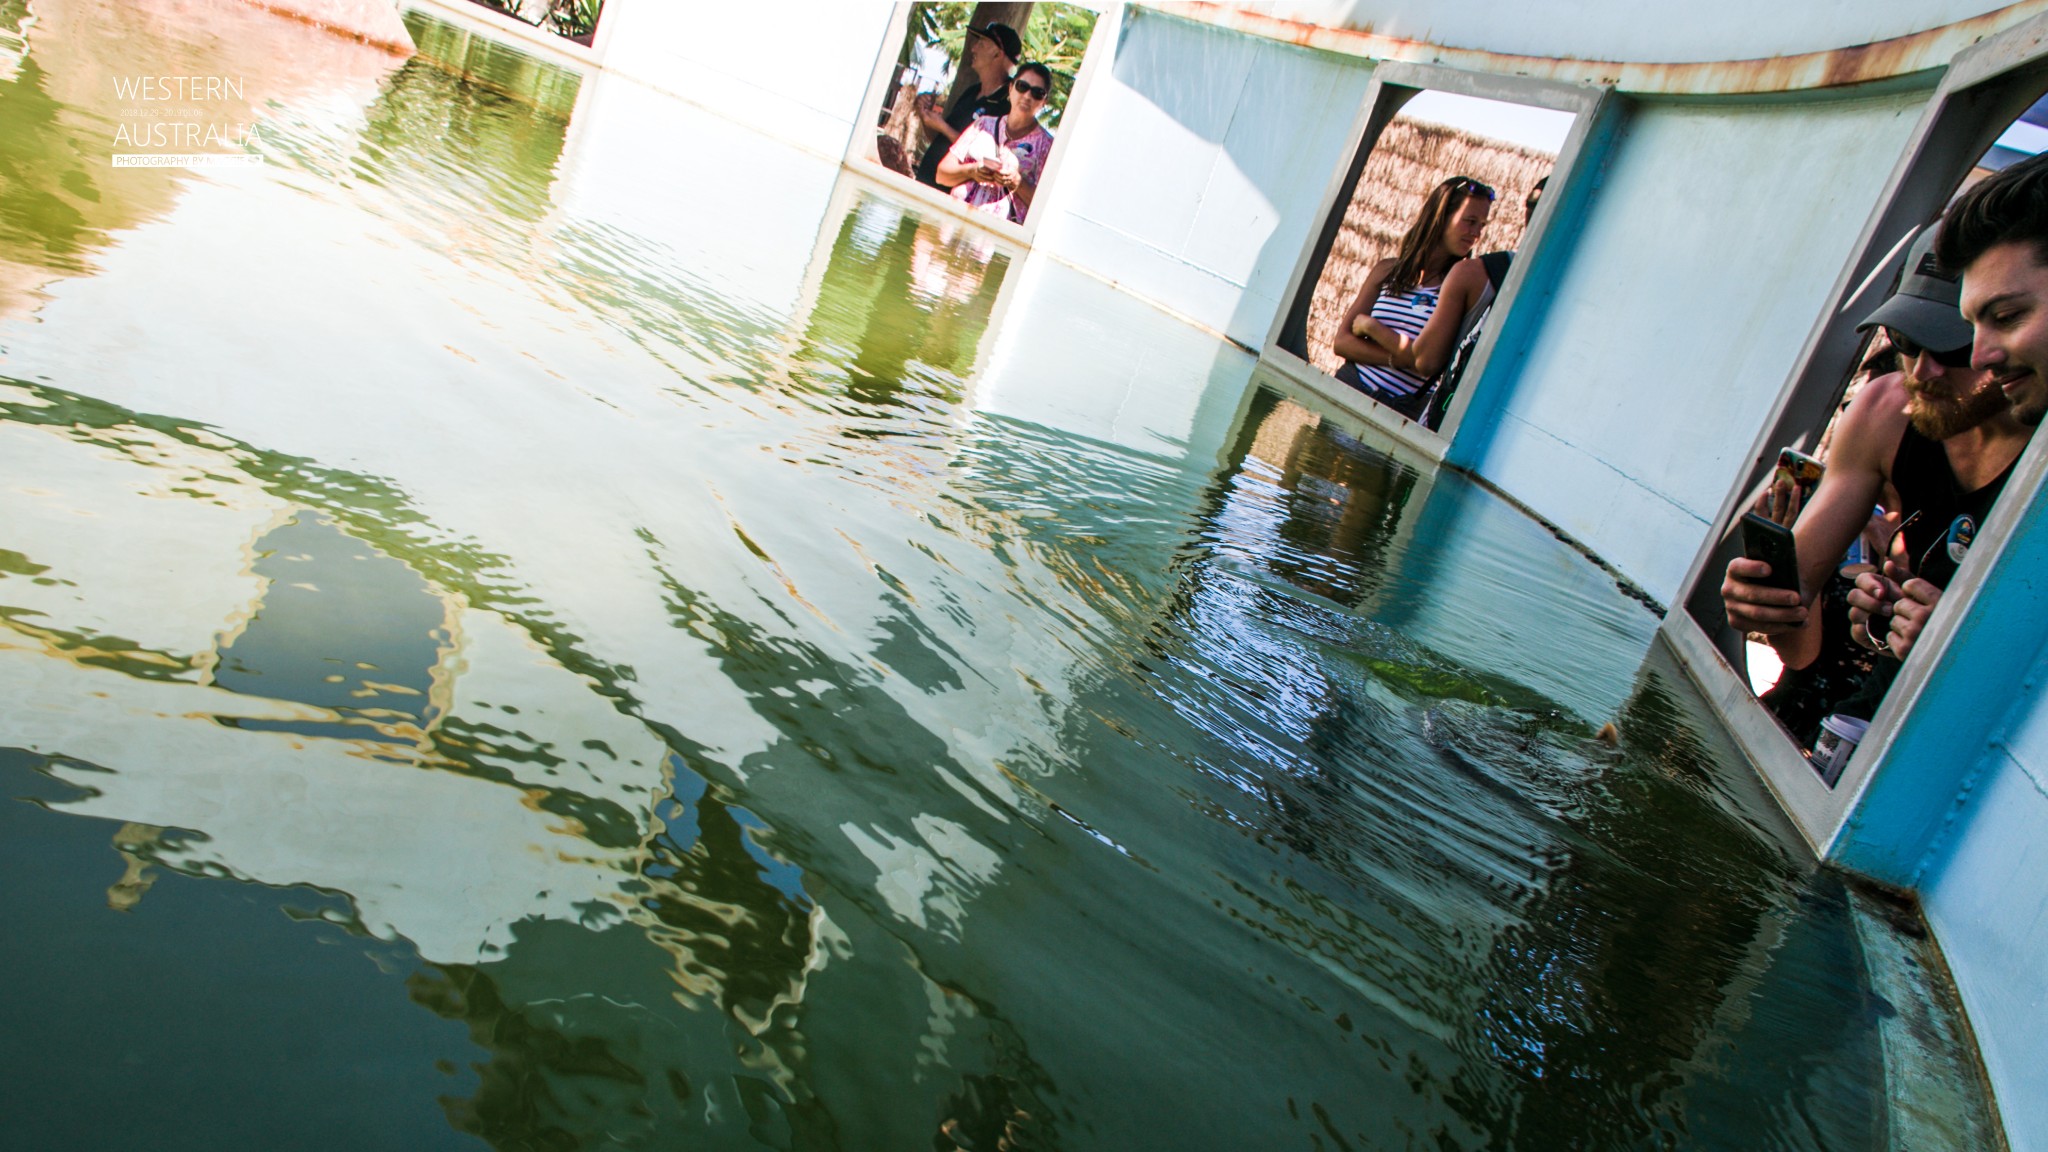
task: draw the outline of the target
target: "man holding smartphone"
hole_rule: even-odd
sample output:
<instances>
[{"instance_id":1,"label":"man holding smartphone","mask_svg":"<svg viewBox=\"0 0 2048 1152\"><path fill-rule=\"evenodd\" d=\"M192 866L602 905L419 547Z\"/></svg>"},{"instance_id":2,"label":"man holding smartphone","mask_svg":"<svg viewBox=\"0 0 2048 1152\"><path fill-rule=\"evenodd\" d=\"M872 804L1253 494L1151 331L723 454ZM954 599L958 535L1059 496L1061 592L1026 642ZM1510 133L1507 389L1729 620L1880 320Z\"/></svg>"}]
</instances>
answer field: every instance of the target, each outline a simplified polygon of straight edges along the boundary
<instances>
[{"instance_id":1,"label":"man holding smartphone","mask_svg":"<svg viewBox=\"0 0 2048 1152\"><path fill-rule=\"evenodd\" d=\"M1882 632L1891 604L1913 601L1902 617L1933 605L2033 431L2015 419L1992 373L1970 367L1972 329L1959 310L1959 284L1934 258L1936 226L1929 226L1913 241L1898 289L1858 327L1882 327L1901 358L1902 372L1873 379L1839 417L1825 475L1793 525L1800 570L1799 592L1767 586L1768 564L1744 557L1730 561L1721 589L1729 625L1767 638L1790 671L1806 668L1820 653L1826 628L1814 602L1853 541L1862 533L1889 484L1898 497L1890 546L1878 559L1885 571L1863 573L1849 599L1852 622L1865 645L1902 660L1918 630L1895 638ZM1867 695L1872 710L1896 664L1878 669L1883 682Z\"/></svg>"}]
</instances>

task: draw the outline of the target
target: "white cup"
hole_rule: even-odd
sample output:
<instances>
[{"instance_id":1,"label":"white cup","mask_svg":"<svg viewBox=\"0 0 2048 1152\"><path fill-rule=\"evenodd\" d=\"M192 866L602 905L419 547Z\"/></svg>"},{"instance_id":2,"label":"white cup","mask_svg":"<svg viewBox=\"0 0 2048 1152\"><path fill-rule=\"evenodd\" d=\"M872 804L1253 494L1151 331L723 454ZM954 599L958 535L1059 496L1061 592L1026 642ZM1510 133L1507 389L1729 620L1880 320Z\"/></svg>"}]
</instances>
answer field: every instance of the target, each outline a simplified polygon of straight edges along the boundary
<instances>
[{"instance_id":1,"label":"white cup","mask_svg":"<svg viewBox=\"0 0 2048 1152\"><path fill-rule=\"evenodd\" d=\"M1834 787L1868 728L1868 721L1842 714L1833 714L1822 720L1811 758L1812 766L1829 788Z\"/></svg>"}]
</instances>

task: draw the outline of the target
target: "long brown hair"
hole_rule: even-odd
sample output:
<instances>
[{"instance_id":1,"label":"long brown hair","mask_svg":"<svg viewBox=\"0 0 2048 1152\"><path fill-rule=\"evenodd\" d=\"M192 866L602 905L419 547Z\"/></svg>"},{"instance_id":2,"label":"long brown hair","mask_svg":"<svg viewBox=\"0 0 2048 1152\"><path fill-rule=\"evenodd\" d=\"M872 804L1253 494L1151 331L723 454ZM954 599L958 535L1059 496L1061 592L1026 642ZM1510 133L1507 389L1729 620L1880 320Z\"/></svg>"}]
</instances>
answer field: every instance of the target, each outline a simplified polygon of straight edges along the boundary
<instances>
[{"instance_id":1,"label":"long brown hair","mask_svg":"<svg viewBox=\"0 0 2048 1152\"><path fill-rule=\"evenodd\" d=\"M1382 294L1398 294L1415 290L1427 270L1427 263L1449 220L1475 195L1491 202L1495 195L1492 188L1468 176L1454 176L1437 185L1427 196L1417 217L1401 238L1394 268L1381 289Z\"/></svg>"}]
</instances>

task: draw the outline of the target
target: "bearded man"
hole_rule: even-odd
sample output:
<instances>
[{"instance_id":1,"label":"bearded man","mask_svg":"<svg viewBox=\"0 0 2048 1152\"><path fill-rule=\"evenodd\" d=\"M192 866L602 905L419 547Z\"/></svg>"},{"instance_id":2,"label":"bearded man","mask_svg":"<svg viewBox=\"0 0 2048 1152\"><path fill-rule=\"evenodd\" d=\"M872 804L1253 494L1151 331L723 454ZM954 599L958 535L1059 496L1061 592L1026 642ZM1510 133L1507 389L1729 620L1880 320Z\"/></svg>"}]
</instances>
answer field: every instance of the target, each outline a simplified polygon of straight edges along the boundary
<instances>
[{"instance_id":1,"label":"bearded man","mask_svg":"<svg viewBox=\"0 0 2048 1152\"><path fill-rule=\"evenodd\" d=\"M1886 657L1862 693L1839 709L1867 719L1967 550L2033 430L2015 418L1992 373L1970 367L1972 329L1959 310L1958 279L1935 260L1936 226L1929 226L1914 240L1898 289L1858 327L1882 327L1901 358L1902 372L1872 379L1839 418L1824 476L1793 526L1800 571L1800 592L1765 586L1769 565L1743 557L1730 561L1720 590L1730 626L1766 637L1790 671L1806 668L1821 654L1826 627L1814 601L1889 490L1897 494L1886 520L1897 526L1875 559L1884 569L1864 572L1846 597L1852 636ZM1891 628L1894 614L1911 627Z\"/></svg>"}]
</instances>

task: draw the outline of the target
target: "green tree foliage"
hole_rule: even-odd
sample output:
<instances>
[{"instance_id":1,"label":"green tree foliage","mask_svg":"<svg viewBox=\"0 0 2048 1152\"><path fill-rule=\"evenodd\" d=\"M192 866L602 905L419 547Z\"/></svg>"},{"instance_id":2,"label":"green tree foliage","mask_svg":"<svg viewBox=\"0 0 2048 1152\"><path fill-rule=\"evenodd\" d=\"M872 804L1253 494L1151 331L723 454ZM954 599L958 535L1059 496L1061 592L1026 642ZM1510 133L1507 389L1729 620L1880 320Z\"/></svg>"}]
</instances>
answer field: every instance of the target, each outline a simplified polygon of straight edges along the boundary
<instances>
[{"instance_id":1,"label":"green tree foliage","mask_svg":"<svg viewBox=\"0 0 2048 1152\"><path fill-rule=\"evenodd\" d=\"M593 39L603 0L547 0L543 8L525 0L474 0L476 2L504 13L536 27L541 27L567 38L588 44Z\"/></svg>"},{"instance_id":2,"label":"green tree foliage","mask_svg":"<svg viewBox=\"0 0 2048 1152\"><path fill-rule=\"evenodd\" d=\"M1049 128L1057 129L1099 14L1091 10L1065 3L1038 3L1020 33L1024 46L1024 61L1044 63L1053 73L1052 92L1041 120ZM976 6L970 2L930 2L913 4L909 39L900 63L909 63L913 44L935 45L960 67L964 54L967 24Z\"/></svg>"},{"instance_id":3,"label":"green tree foliage","mask_svg":"<svg viewBox=\"0 0 2048 1152\"><path fill-rule=\"evenodd\" d=\"M1052 93L1041 119L1050 128L1057 128L1098 18L1095 11L1068 4L1041 3L1034 6L1031 18L1022 32L1026 58L1046 65L1053 73Z\"/></svg>"},{"instance_id":4,"label":"green tree foliage","mask_svg":"<svg viewBox=\"0 0 2048 1152\"><path fill-rule=\"evenodd\" d=\"M602 0L553 0L549 8L547 23L550 29L561 35L571 38L585 38L594 35L601 8Z\"/></svg>"},{"instance_id":5,"label":"green tree foliage","mask_svg":"<svg viewBox=\"0 0 2048 1152\"><path fill-rule=\"evenodd\" d=\"M913 5L912 28L917 41L926 44L936 44L957 62L961 59L967 22L975 5L968 2L951 2L947 3L919 3Z\"/></svg>"}]
</instances>

